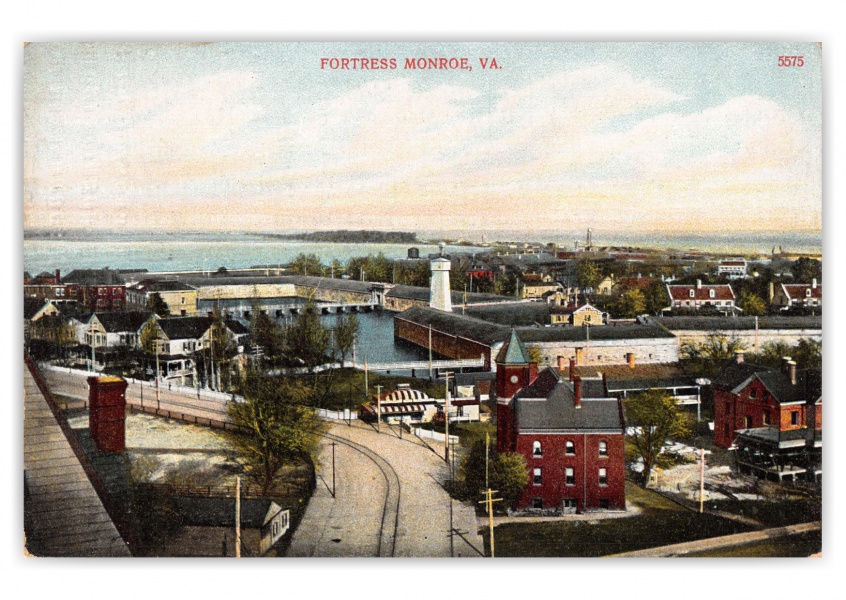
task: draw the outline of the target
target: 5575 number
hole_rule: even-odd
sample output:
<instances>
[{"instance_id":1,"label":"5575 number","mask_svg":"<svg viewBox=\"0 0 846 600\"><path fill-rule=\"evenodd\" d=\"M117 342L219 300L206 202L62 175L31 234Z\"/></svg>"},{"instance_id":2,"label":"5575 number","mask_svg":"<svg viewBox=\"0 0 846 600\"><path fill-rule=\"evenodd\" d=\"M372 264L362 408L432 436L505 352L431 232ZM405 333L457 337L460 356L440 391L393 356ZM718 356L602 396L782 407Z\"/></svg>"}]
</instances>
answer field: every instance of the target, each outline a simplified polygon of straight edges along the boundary
<instances>
[{"instance_id":1,"label":"5575 number","mask_svg":"<svg viewBox=\"0 0 846 600\"><path fill-rule=\"evenodd\" d=\"M803 67L804 63L803 56L778 56L778 67Z\"/></svg>"}]
</instances>

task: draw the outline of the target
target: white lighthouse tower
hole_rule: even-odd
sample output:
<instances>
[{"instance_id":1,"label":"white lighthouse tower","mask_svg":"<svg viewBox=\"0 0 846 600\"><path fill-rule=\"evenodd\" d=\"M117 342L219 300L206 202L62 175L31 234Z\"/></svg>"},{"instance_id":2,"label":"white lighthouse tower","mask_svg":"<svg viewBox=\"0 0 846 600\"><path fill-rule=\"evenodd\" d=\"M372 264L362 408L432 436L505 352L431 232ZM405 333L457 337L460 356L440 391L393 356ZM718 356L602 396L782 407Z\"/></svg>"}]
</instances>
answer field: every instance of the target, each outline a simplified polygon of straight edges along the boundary
<instances>
[{"instance_id":1,"label":"white lighthouse tower","mask_svg":"<svg viewBox=\"0 0 846 600\"><path fill-rule=\"evenodd\" d=\"M441 311L450 312L452 311L450 284L449 275L451 268L451 261L444 256L444 245L443 241L440 245L440 255L430 261L431 278L430 289L430 307Z\"/></svg>"}]
</instances>

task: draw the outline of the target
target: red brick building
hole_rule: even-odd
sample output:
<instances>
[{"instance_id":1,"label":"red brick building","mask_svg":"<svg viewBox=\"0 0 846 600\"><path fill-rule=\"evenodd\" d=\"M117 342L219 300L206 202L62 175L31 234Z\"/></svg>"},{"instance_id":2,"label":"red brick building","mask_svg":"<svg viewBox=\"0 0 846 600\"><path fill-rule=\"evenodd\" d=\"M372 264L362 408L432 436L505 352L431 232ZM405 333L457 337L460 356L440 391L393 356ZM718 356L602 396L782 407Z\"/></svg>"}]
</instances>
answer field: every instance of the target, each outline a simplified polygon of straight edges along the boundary
<instances>
[{"instance_id":1,"label":"red brick building","mask_svg":"<svg viewBox=\"0 0 846 600\"><path fill-rule=\"evenodd\" d=\"M99 270L75 270L68 274L63 280L66 290L66 297L77 302L91 311L101 312L126 310L126 289L124 281L118 272L108 269Z\"/></svg>"},{"instance_id":2,"label":"red brick building","mask_svg":"<svg viewBox=\"0 0 846 600\"><path fill-rule=\"evenodd\" d=\"M568 512L599 510L625 510L625 464L624 441L625 426L621 401L606 396L601 379L563 378L557 370L548 368L538 373L536 365L529 362L526 350L516 333L512 331L511 337L497 356L497 448L499 452L516 452L524 456L529 470L529 481L517 504L517 509L540 509Z\"/></svg>"},{"instance_id":3,"label":"red brick building","mask_svg":"<svg viewBox=\"0 0 846 600\"><path fill-rule=\"evenodd\" d=\"M822 422L822 380L820 370L799 370L789 357L785 357L782 369L776 369L745 362L743 353L737 353L735 359L723 368L714 382L715 444L722 447L736 446L737 450L736 459L742 470L777 479L806 476L817 480L821 472Z\"/></svg>"}]
</instances>

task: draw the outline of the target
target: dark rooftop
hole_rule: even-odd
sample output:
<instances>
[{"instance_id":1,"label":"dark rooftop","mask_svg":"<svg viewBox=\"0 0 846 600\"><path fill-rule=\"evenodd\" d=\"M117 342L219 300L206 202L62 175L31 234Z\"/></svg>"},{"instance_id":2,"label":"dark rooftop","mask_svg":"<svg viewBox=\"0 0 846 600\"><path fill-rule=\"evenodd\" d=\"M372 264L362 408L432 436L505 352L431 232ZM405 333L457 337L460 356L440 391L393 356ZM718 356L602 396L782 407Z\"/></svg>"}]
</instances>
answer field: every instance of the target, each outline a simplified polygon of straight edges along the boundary
<instances>
[{"instance_id":1,"label":"dark rooftop","mask_svg":"<svg viewBox=\"0 0 846 600\"><path fill-rule=\"evenodd\" d=\"M516 394L516 408L518 427L521 431L534 430L622 430L623 426L618 400L614 399L590 399L583 383L581 408L575 407L573 386L568 380L562 380L555 384L548 396L541 400L527 399L532 388L527 388Z\"/></svg>"},{"instance_id":2,"label":"dark rooftop","mask_svg":"<svg viewBox=\"0 0 846 600\"><path fill-rule=\"evenodd\" d=\"M663 326L670 330L700 330L704 331L727 330L755 330L755 317L722 317L692 316L690 317L648 317L647 321ZM822 329L822 317L802 316L760 316L758 320L758 329Z\"/></svg>"},{"instance_id":3,"label":"dark rooftop","mask_svg":"<svg viewBox=\"0 0 846 600\"><path fill-rule=\"evenodd\" d=\"M509 302L504 304L469 307L465 310L465 314L476 318L506 326L531 326L537 324L545 325L550 323L550 309L548 304L544 302Z\"/></svg>"},{"instance_id":4,"label":"dark rooftop","mask_svg":"<svg viewBox=\"0 0 846 600\"><path fill-rule=\"evenodd\" d=\"M74 283L82 285L122 285L125 283L123 278L117 271L110 269L78 269L72 271L62 278L62 283Z\"/></svg>"},{"instance_id":5,"label":"dark rooftop","mask_svg":"<svg viewBox=\"0 0 846 600\"><path fill-rule=\"evenodd\" d=\"M111 312L99 313L95 313L97 319L103 326L106 332L125 332L129 331L134 332L138 330L150 317L152 313L148 312Z\"/></svg>"}]
</instances>

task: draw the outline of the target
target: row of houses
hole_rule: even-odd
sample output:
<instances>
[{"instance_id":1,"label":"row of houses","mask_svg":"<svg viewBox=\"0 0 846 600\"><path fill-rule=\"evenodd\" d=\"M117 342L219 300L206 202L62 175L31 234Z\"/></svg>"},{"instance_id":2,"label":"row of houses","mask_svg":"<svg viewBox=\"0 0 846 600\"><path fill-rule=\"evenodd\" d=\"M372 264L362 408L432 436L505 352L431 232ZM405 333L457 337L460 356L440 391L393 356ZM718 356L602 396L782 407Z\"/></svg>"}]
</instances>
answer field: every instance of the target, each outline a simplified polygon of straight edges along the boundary
<instances>
[{"instance_id":1,"label":"row of houses","mask_svg":"<svg viewBox=\"0 0 846 600\"><path fill-rule=\"evenodd\" d=\"M224 319L222 329L215 334L213 330L214 318L208 316L160 317L154 313L138 311L108 312L74 312L62 315L61 308L48 300L42 306L37 299L25 300L24 318L25 340L29 345L45 342L59 346L72 359L99 370L137 364L138 355L151 355L158 359L159 376L165 381L171 381L186 385L194 385L197 381L197 357L212 350L213 343L225 344L232 354L244 354L249 343L249 329L237 320ZM145 339L151 341L145 348Z\"/></svg>"}]
</instances>

